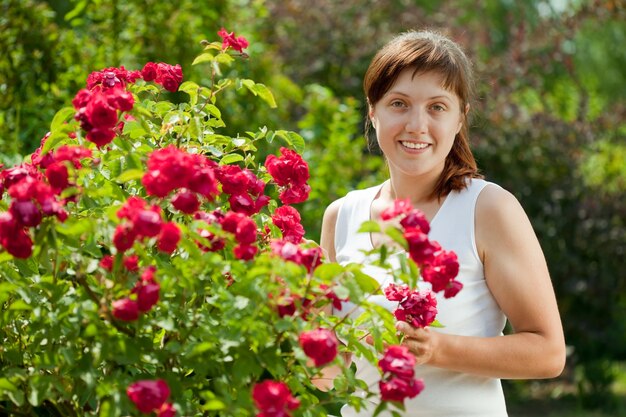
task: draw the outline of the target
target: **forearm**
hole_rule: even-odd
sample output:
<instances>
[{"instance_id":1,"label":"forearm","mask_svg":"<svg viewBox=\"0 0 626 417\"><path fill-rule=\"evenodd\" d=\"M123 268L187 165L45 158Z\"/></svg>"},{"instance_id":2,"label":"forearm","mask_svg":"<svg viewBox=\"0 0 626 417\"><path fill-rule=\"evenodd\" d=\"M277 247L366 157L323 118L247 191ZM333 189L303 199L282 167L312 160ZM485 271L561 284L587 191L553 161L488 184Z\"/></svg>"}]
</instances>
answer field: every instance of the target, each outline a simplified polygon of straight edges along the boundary
<instances>
[{"instance_id":1,"label":"forearm","mask_svg":"<svg viewBox=\"0 0 626 417\"><path fill-rule=\"evenodd\" d=\"M558 341L553 341L541 334L529 332L519 332L511 335L485 338L442 334L438 333L436 347L430 360L429 365L467 373L506 379L533 379L550 378L558 376L562 371L565 359L564 348Z\"/></svg>"}]
</instances>

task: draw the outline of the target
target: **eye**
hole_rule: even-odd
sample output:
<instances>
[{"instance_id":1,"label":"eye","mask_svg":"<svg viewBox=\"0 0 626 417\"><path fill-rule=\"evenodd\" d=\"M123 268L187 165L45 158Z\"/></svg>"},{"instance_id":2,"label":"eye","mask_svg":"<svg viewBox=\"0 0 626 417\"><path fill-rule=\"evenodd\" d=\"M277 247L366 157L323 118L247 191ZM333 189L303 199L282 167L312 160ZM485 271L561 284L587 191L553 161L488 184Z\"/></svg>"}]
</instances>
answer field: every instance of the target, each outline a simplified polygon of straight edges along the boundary
<instances>
[{"instance_id":1,"label":"eye","mask_svg":"<svg viewBox=\"0 0 626 417\"><path fill-rule=\"evenodd\" d=\"M446 107L440 104L433 104L432 106L431 104L431 109L437 112L441 112L446 110Z\"/></svg>"}]
</instances>

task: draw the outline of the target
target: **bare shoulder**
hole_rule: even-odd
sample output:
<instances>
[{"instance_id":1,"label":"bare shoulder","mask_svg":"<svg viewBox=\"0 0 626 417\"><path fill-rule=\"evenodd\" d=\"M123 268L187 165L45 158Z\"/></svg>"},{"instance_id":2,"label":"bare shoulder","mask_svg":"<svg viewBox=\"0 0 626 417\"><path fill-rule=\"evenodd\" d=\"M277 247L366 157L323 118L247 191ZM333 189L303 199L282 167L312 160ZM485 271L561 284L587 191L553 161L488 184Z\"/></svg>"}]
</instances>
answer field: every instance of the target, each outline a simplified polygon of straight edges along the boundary
<instances>
[{"instance_id":1,"label":"bare shoulder","mask_svg":"<svg viewBox=\"0 0 626 417\"><path fill-rule=\"evenodd\" d=\"M476 241L480 256L484 261L485 253L491 249L499 247L510 239L522 238L535 239L534 232L525 211L515 196L510 192L500 187L493 185L488 185L481 191L476 204L476 215L475 219Z\"/></svg>"},{"instance_id":2,"label":"bare shoulder","mask_svg":"<svg viewBox=\"0 0 626 417\"><path fill-rule=\"evenodd\" d=\"M326 209L323 216L320 241L320 245L325 252L330 261L335 262L335 247L334 243L335 235L335 229L339 211L343 201L343 199L339 199L332 202Z\"/></svg>"}]
</instances>

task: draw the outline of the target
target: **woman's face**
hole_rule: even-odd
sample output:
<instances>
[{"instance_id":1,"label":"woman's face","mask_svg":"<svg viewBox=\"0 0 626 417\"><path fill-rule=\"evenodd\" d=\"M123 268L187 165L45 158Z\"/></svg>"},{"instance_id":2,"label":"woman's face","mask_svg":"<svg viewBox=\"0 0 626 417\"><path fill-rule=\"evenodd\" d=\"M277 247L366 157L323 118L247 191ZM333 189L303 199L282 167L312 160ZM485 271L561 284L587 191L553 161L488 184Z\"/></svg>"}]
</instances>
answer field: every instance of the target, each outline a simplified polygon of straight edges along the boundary
<instances>
[{"instance_id":1,"label":"woman's face","mask_svg":"<svg viewBox=\"0 0 626 417\"><path fill-rule=\"evenodd\" d=\"M396 81L382 98L370 108L369 116L375 129L379 145L387 159L391 173L413 176L431 175L437 178L443 170L446 158L463 123L463 114L460 108L460 101L456 94L443 88L443 76L435 72L419 73L413 76L414 69L409 68L401 72Z\"/></svg>"}]
</instances>

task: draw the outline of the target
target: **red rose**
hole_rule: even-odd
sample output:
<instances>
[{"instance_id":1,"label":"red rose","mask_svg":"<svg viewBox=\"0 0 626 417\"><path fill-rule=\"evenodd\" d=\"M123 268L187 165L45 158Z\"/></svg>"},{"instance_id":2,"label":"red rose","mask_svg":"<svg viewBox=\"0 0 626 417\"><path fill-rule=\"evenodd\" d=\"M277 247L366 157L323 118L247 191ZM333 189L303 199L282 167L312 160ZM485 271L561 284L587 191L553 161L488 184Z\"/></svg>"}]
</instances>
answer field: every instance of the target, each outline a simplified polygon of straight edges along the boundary
<instances>
[{"instance_id":1,"label":"red rose","mask_svg":"<svg viewBox=\"0 0 626 417\"><path fill-rule=\"evenodd\" d=\"M271 154L267 156L265 163L266 168L277 184L281 186L296 185L303 185L309 178L309 172L308 165L299 154L287 148L281 147L280 151L282 155L279 158Z\"/></svg>"},{"instance_id":2,"label":"red rose","mask_svg":"<svg viewBox=\"0 0 626 417\"><path fill-rule=\"evenodd\" d=\"M195 169L188 183L188 188L192 191L194 191L211 200L218 194L217 182L213 168L209 166L203 166ZM206 160L207 164L210 161Z\"/></svg>"},{"instance_id":3,"label":"red rose","mask_svg":"<svg viewBox=\"0 0 626 417\"><path fill-rule=\"evenodd\" d=\"M150 413L154 411L158 411L164 404L167 400L170 394L170 388L164 380L160 379L158 380L144 380L138 381L130 385L127 389L127 394L129 398L142 413Z\"/></svg>"},{"instance_id":4,"label":"red rose","mask_svg":"<svg viewBox=\"0 0 626 417\"><path fill-rule=\"evenodd\" d=\"M419 394L423 390L424 386L423 381L414 379L406 380L401 378L393 377L387 380L380 380L379 385L382 400L387 401L403 402L405 398L413 398Z\"/></svg>"},{"instance_id":5,"label":"red rose","mask_svg":"<svg viewBox=\"0 0 626 417\"><path fill-rule=\"evenodd\" d=\"M247 244L238 244L233 249L233 253L237 259L244 260L252 260L258 251L258 249L256 246Z\"/></svg>"},{"instance_id":6,"label":"red rose","mask_svg":"<svg viewBox=\"0 0 626 417\"><path fill-rule=\"evenodd\" d=\"M112 311L113 316L119 320L126 321L134 321L138 319L139 315L139 310L137 302L128 298L122 298L124 299L117 300L112 303L113 310Z\"/></svg>"},{"instance_id":7,"label":"red rose","mask_svg":"<svg viewBox=\"0 0 626 417\"><path fill-rule=\"evenodd\" d=\"M414 355L410 353L409 349L405 346L393 345L387 348L383 357L379 360L378 365L384 373L390 373L398 377L406 379L410 379L414 377L415 371L416 359Z\"/></svg>"},{"instance_id":8,"label":"red rose","mask_svg":"<svg viewBox=\"0 0 626 417\"><path fill-rule=\"evenodd\" d=\"M333 308L340 311L342 310L343 304L341 303L346 302L350 300L348 298L342 299L339 298L334 291L333 291L325 284L320 284L320 289L324 291L326 297L331 300Z\"/></svg>"},{"instance_id":9,"label":"red rose","mask_svg":"<svg viewBox=\"0 0 626 417\"><path fill-rule=\"evenodd\" d=\"M114 130L110 128L92 128L87 132L86 139L95 144L99 148L100 148L110 143L115 138L116 134Z\"/></svg>"},{"instance_id":10,"label":"red rose","mask_svg":"<svg viewBox=\"0 0 626 417\"><path fill-rule=\"evenodd\" d=\"M90 90L86 89L81 89L75 96L73 100L72 99L72 103L75 109L78 110L84 107L86 107L90 100L93 94Z\"/></svg>"},{"instance_id":11,"label":"red rose","mask_svg":"<svg viewBox=\"0 0 626 417\"><path fill-rule=\"evenodd\" d=\"M156 417L173 417L176 415L176 411L173 406L173 404L165 402L159 409Z\"/></svg>"},{"instance_id":12,"label":"red rose","mask_svg":"<svg viewBox=\"0 0 626 417\"><path fill-rule=\"evenodd\" d=\"M239 166L233 165L222 165L216 172L217 177L222 186L222 192L233 195L243 194L247 192L250 178Z\"/></svg>"},{"instance_id":13,"label":"red rose","mask_svg":"<svg viewBox=\"0 0 626 417\"><path fill-rule=\"evenodd\" d=\"M440 247L429 240L428 235L418 228L409 228L404 231L404 236L408 244L408 250L410 258L416 263L421 266L427 263L431 262L435 253Z\"/></svg>"},{"instance_id":14,"label":"red rose","mask_svg":"<svg viewBox=\"0 0 626 417\"><path fill-rule=\"evenodd\" d=\"M424 290L420 291L411 291L406 299L400 301L400 307L394 311L394 315L398 320L407 322L415 327L419 327L421 328L429 326L435 319L437 312L437 301L432 291L428 290Z\"/></svg>"},{"instance_id":15,"label":"red rose","mask_svg":"<svg viewBox=\"0 0 626 417\"><path fill-rule=\"evenodd\" d=\"M424 233L428 234L430 230L430 225L424 214L420 211L416 209L413 209L406 214L406 216L399 222L405 229L412 228L418 228Z\"/></svg>"},{"instance_id":16,"label":"red rose","mask_svg":"<svg viewBox=\"0 0 626 417\"><path fill-rule=\"evenodd\" d=\"M410 199L395 199L392 207L385 209L381 214L381 220L386 221L402 215L408 214L413 208L411 204Z\"/></svg>"},{"instance_id":17,"label":"red rose","mask_svg":"<svg viewBox=\"0 0 626 417\"><path fill-rule=\"evenodd\" d=\"M183 79L182 68L178 64L174 66L164 63L158 63L157 66L157 76L155 81L163 86L167 90L171 92L176 92Z\"/></svg>"},{"instance_id":18,"label":"red rose","mask_svg":"<svg viewBox=\"0 0 626 417\"><path fill-rule=\"evenodd\" d=\"M332 361L337 355L337 350L338 342L333 332L326 329L319 328L314 330L304 332L299 335L299 343L306 355L314 361L315 366L322 366Z\"/></svg>"},{"instance_id":19,"label":"red rose","mask_svg":"<svg viewBox=\"0 0 626 417\"><path fill-rule=\"evenodd\" d=\"M45 174L47 178L50 185L57 190L63 190L69 186L69 173L67 167L63 161L51 163L46 169Z\"/></svg>"},{"instance_id":20,"label":"red rose","mask_svg":"<svg viewBox=\"0 0 626 417\"><path fill-rule=\"evenodd\" d=\"M400 301L404 299L408 296L410 292L410 288L406 285L398 285L391 282L384 290L385 295L388 300L393 301Z\"/></svg>"},{"instance_id":21,"label":"red rose","mask_svg":"<svg viewBox=\"0 0 626 417\"><path fill-rule=\"evenodd\" d=\"M228 33L224 28L220 28L222 29L216 33L223 39L222 45L222 49L225 50L229 47L231 47L235 50L239 52L243 52L243 49L248 48L249 44L246 38L242 36L238 37L235 36L234 32Z\"/></svg>"},{"instance_id":22,"label":"red rose","mask_svg":"<svg viewBox=\"0 0 626 417\"><path fill-rule=\"evenodd\" d=\"M439 251L429 263L423 265L421 269L421 274L424 280L425 281L431 283L433 292L438 292L446 289L451 281L458 275L459 267L458 258L454 252L446 251Z\"/></svg>"},{"instance_id":23,"label":"red rose","mask_svg":"<svg viewBox=\"0 0 626 417\"><path fill-rule=\"evenodd\" d=\"M113 128L117 123L118 117L117 110L109 104L106 94L99 92L93 94L85 109L85 113L89 122L93 128Z\"/></svg>"},{"instance_id":24,"label":"red rose","mask_svg":"<svg viewBox=\"0 0 626 417\"><path fill-rule=\"evenodd\" d=\"M114 260L112 256L110 255L106 255L100 260L99 265L99 266L108 271L111 272L113 268Z\"/></svg>"},{"instance_id":25,"label":"red rose","mask_svg":"<svg viewBox=\"0 0 626 417\"><path fill-rule=\"evenodd\" d=\"M138 282L133 291L137 296L137 302L138 310L143 313L148 311L157 303L159 299L160 286L157 282L142 281L144 280Z\"/></svg>"},{"instance_id":26,"label":"red rose","mask_svg":"<svg viewBox=\"0 0 626 417\"><path fill-rule=\"evenodd\" d=\"M133 218L133 228L137 235L141 237L152 237L157 236L161 232L161 228L163 224L160 214L152 210L140 210Z\"/></svg>"},{"instance_id":27,"label":"red rose","mask_svg":"<svg viewBox=\"0 0 626 417\"><path fill-rule=\"evenodd\" d=\"M149 63L146 63L141 71L142 78L146 81L152 81L156 79L157 75L158 68L156 63L152 62L147 62Z\"/></svg>"},{"instance_id":28,"label":"red rose","mask_svg":"<svg viewBox=\"0 0 626 417\"><path fill-rule=\"evenodd\" d=\"M162 225L160 234L158 238L157 245L158 249L163 252L168 253L172 253L176 249L179 242L181 238L181 233L179 227L173 222L169 222Z\"/></svg>"},{"instance_id":29,"label":"red rose","mask_svg":"<svg viewBox=\"0 0 626 417\"><path fill-rule=\"evenodd\" d=\"M10 207L10 211L16 221L20 224L26 227L36 227L41 223L42 219L42 214L39 208L36 204L29 200L27 201L21 201L13 200Z\"/></svg>"},{"instance_id":30,"label":"red rose","mask_svg":"<svg viewBox=\"0 0 626 417\"><path fill-rule=\"evenodd\" d=\"M114 88L107 91L107 99L109 103L112 107L121 111L128 111L132 110L134 103L134 99L133 94L123 88L119 87L120 88Z\"/></svg>"},{"instance_id":31,"label":"red rose","mask_svg":"<svg viewBox=\"0 0 626 417\"><path fill-rule=\"evenodd\" d=\"M184 213L188 214L192 214L196 212L200 206L200 202L195 193L189 190L183 189L178 192L172 199L172 205L178 210Z\"/></svg>"},{"instance_id":32,"label":"red rose","mask_svg":"<svg viewBox=\"0 0 626 417\"><path fill-rule=\"evenodd\" d=\"M463 287L462 283L456 280L452 280L447 286L444 291L444 297L446 298L450 298L455 297L458 293Z\"/></svg>"},{"instance_id":33,"label":"red rose","mask_svg":"<svg viewBox=\"0 0 626 417\"><path fill-rule=\"evenodd\" d=\"M138 256L136 255L131 255L133 256L124 257L123 262L124 267L130 272L134 272L138 270Z\"/></svg>"},{"instance_id":34,"label":"red rose","mask_svg":"<svg viewBox=\"0 0 626 417\"><path fill-rule=\"evenodd\" d=\"M279 195L279 198L283 204L295 204L303 202L307 200L311 189L308 184L297 184L285 188Z\"/></svg>"},{"instance_id":35,"label":"red rose","mask_svg":"<svg viewBox=\"0 0 626 417\"><path fill-rule=\"evenodd\" d=\"M292 207L287 205L277 208L272 216L272 221L281 231L283 235L283 239L296 244L300 243L305 232L303 227L301 224L301 217L298 211Z\"/></svg>"},{"instance_id":36,"label":"red rose","mask_svg":"<svg viewBox=\"0 0 626 417\"><path fill-rule=\"evenodd\" d=\"M252 396L256 406L261 412L259 415L278 417L289 417L288 410L292 410L298 408L300 404L299 400L293 397L291 392L286 384L282 382L269 380L254 384L252 392Z\"/></svg>"},{"instance_id":37,"label":"red rose","mask_svg":"<svg viewBox=\"0 0 626 417\"><path fill-rule=\"evenodd\" d=\"M137 235L131 224L125 223L117 226L113 237L113 241L114 245L119 252L124 252L132 247L137 236Z\"/></svg>"}]
</instances>

